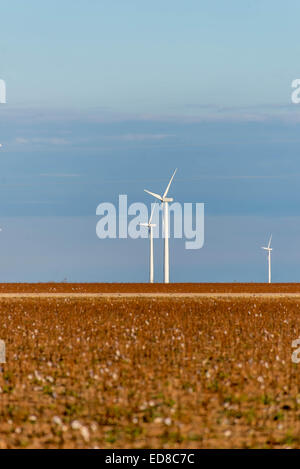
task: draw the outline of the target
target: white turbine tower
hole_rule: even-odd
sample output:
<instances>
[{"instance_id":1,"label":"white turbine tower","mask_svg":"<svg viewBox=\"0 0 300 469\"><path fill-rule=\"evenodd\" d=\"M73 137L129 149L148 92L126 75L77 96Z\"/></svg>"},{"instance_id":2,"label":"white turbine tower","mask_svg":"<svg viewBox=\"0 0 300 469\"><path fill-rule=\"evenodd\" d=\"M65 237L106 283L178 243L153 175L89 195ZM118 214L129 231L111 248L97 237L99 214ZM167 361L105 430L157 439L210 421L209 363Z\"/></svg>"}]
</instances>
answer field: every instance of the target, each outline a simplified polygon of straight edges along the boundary
<instances>
[{"instance_id":1,"label":"white turbine tower","mask_svg":"<svg viewBox=\"0 0 300 469\"><path fill-rule=\"evenodd\" d=\"M148 228L150 243L150 256L149 275L149 282L152 283L154 282L154 267L153 248L153 229L156 225L151 223L155 207L156 204L154 204L152 210L148 223L140 223L140 226L144 226Z\"/></svg>"},{"instance_id":2,"label":"white turbine tower","mask_svg":"<svg viewBox=\"0 0 300 469\"><path fill-rule=\"evenodd\" d=\"M161 196L155 193L146 190L144 191L161 201L163 208L163 215L164 237L164 283L169 283L169 218L168 203L173 201L173 198L166 197L170 188L172 181L177 171L176 168L171 178L163 195Z\"/></svg>"},{"instance_id":3,"label":"white turbine tower","mask_svg":"<svg viewBox=\"0 0 300 469\"><path fill-rule=\"evenodd\" d=\"M271 234L268 245L267 247L262 247L262 249L266 250L268 253L268 283L271 283L271 254L272 248L269 246L271 246L272 234Z\"/></svg>"}]
</instances>

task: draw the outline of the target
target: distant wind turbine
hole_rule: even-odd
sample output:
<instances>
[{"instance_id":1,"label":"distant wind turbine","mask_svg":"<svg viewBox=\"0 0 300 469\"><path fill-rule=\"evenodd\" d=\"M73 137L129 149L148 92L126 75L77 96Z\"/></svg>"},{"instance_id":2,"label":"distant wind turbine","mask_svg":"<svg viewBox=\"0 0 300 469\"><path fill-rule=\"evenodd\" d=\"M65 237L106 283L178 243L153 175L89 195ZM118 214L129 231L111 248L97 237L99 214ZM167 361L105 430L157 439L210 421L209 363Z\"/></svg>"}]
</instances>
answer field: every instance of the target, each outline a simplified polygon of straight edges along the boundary
<instances>
[{"instance_id":1,"label":"distant wind turbine","mask_svg":"<svg viewBox=\"0 0 300 469\"><path fill-rule=\"evenodd\" d=\"M266 250L268 253L268 283L271 283L271 254L272 248L269 246L271 246L272 234L271 234L268 245L267 247L262 247L262 249Z\"/></svg>"},{"instance_id":2,"label":"distant wind turbine","mask_svg":"<svg viewBox=\"0 0 300 469\"><path fill-rule=\"evenodd\" d=\"M150 256L149 275L149 282L152 283L154 282L154 265L153 246L153 229L156 225L151 223L154 211L156 204L154 204L152 210L148 223L140 223L140 226L143 226L148 228L150 243Z\"/></svg>"},{"instance_id":3,"label":"distant wind turbine","mask_svg":"<svg viewBox=\"0 0 300 469\"><path fill-rule=\"evenodd\" d=\"M163 206L163 212L164 240L164 283L169 283L169 222L168 203L173 201L173 198L166 197L170 188L172 181L177 171L176 168L171 178L163 195L161 196L155 193L149 191L145 189L145 193L146 192L154 197L159 200L160 200Z\"/></svg>"}]
</instances>

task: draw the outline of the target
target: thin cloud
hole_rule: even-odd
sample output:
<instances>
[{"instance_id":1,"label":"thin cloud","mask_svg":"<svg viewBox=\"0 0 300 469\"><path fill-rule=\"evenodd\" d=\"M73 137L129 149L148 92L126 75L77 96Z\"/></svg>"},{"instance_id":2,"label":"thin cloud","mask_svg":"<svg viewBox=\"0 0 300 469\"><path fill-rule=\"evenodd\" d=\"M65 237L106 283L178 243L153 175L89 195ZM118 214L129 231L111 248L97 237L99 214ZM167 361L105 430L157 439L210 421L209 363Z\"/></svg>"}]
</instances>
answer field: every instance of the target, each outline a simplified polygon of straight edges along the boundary
<instances>
[{"instance_id":1,"label":"thin cloud","mask_svg":"<svg viewBox=\"0 0 300 469\"><path fill-rule=\"evenodd\" d=\"M141 134L135 133L137 134L129 134L119 135L104 137L105 139L114 140L127 141L131 142L140 141L145 141L149 140L156 141L162 140L174 137L176 136L172 134Z\"/></svg>"},{"instance_id":2,"label":"thin cloud","mask_svg":"<svg viewBox=\"0 0 300 469\"><path fill-rule=\"evenodd\" d=\"M178 123L227 122L235 123L246 122L266 122L300 123L300 106L287 101L287 103L253 105L251 106L217 106L209 105L205 106L197 105L186 105L179 109L177 107L168 112L163 113L147 112L141 113L137 112L127 113L114 111L102 108L88 109L83 110L79 113L74 110L68 109L63 110L59 109L55 110L47 109L41 110L33 109L3 109L0 118L6 122L21 123L22 125L52 123L64 122L73 123L92 123L96 124L124 122L155 122ZM132 133L113 137L107 136L107 140L111 138L127 141L160 140L172 137L174 135L157 133L153 134ZM44 143L56 145L61 144L71 144L72 142L59 136L35 138L25 138L21 136L17 138L17 143Z\"/></svg>"},{"instance_id":3,"label":"thin cloud","mask_svg":"<svg viewBox=\"0 0 300 469\"><path fill-rule=\"evenodd\" d=\"M39 137L29 138L17 137L14 141L18 144L25 144L23 145L30 144L40 144L45 145L43 144L52 145L69 145L71 142L63 138L57 137L51 137L47 138Z\"/></svg>"},{"instance_id":4,"label":"thin cloud","mask_svg":"<svg viewBox=\"0 0 300 469\"><path fill-rule=\"evenodd\" d=\"M38 176L42 177L55 178L73 178L80 177L80 175L79 174L71 173L42 173Z\"/></svg>"}]
</instances>

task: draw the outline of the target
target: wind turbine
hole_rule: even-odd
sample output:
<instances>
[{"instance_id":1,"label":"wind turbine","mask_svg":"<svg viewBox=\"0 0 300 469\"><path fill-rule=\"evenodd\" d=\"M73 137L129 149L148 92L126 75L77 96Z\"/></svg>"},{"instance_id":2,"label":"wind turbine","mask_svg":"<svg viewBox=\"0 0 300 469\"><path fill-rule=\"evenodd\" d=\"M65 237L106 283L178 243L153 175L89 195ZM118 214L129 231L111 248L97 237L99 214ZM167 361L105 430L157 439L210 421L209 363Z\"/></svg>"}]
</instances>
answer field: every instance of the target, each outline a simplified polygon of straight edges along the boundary
<instances>
[{"instance_id":1,"label":"wind turbine","mask_svg":"<svg viewBox=\"0 0 300 469\"><path fill-rule=\"evenodd\" d=\"M150 245L150 256L149 275L149 282L152 283L154 282L154 268L153 249L153 229L156 225L151 223L154 211L156 204L154 204L152 210L148 223L140 223L140 226L144 226L148 228L149 233Z\"/></svg>"},{"instance_id":2,"label":"wind turbine","mask_svg":"<svg viewBox=\"0 0 300 469\"><path fill-rule=\"evenodd\" d=\"M269 246L271 246L272 234L271 234L268 245L267 247L262 247L262 249L266 250L268 253L268 283L271 283L271 254L272 248Z\"/></svg>"},{"instance_id":3,"label":"wind turbine","mask_svg":"<svg viewBox=\"0 0 300 469\"><path fill-rule=\"evenodd\" d=\"M151 195L157 199L160 200L163 206L163 215L164 237L164 283L169 283L169 216L168 203L173 201L173 198L167 197L168 192L170 188L172 181L177 171L176 168L171 178L163 195L161 196L155 193L149 191L145 189L144 191Z\"/></svg>"}]
</instances>

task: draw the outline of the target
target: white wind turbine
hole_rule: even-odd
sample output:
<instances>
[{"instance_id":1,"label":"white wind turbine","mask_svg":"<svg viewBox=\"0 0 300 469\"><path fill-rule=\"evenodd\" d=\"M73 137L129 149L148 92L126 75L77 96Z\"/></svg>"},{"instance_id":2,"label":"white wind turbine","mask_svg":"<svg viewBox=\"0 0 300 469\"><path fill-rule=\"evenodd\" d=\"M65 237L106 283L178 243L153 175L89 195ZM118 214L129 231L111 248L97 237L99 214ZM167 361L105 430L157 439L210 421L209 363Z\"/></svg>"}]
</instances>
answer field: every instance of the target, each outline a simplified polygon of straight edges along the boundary
<instances>
[{"instance_id":1,"label":"white wind turbine","mask_svg":"<svg viewBox=\"0 0 300 469\"><path fill-rule=\"evenodd\" d=\"M163 207L163 211L164 241L164 283L169 283L169 218L168 203L173 201L173 198L166 197L170 188L172 181L177 171L176 168L171 178L163 195L161 196L155 193L146 190L144 191L161 201Z\"/></svg>"},{"instance_id":2,"label":"white wind turbine","mask_svg":"<svg viewBox=\"0 0 300 469\"><path fill-rule=\"evenodd\" d=\"M153 229L156 225L151 223L155 207L156 204L154 204L152 210L148 223L140 223L140 226L144 226L148 228L150 243L150 256L149 275L149 279L150 283L154 283L154 267L153 248Z\"/></svg>"},{"instance_id":3,"label":"white wind turbine","mask_svg":"<svg viewBox=\"0 0 300 469\"><path fill-rule=\"evenodd\" d=\"M268 245L267 247L262 247L262 249L266 250L268 253L268 283L271 283L271 254L272 248L269 246L271 246L272 234L271 234Z\"/></svg>"}]
</instances>

